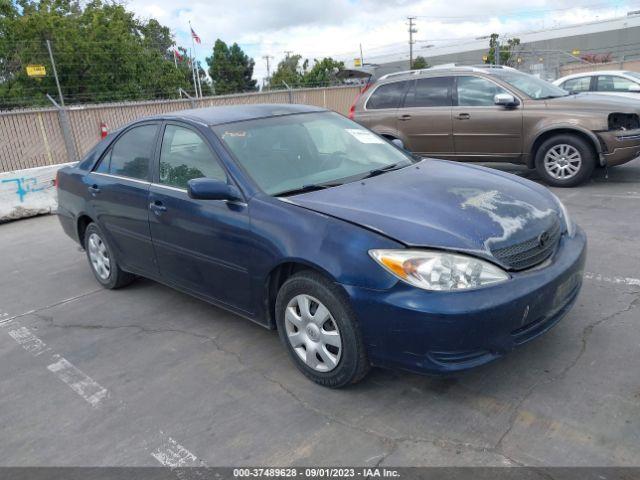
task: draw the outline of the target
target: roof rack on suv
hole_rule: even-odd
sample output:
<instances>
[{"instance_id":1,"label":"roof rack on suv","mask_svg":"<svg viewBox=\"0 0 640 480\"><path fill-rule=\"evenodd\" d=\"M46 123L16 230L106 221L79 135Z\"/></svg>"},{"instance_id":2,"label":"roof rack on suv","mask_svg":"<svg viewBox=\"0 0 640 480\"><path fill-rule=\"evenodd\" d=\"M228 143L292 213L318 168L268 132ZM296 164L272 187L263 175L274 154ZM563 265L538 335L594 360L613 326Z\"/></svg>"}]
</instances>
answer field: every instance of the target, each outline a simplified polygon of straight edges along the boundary
<instances>
[{"instance_id":1,"label":"roof rack on suv","mask_svg":"<svg viewBox=\"0 0 640 480\"><path fill-rule=\"evenodd\" d=\"M424 69L406 70L405 71L393 72L382 76L377 80L383 80L397 76L408 75L418 75L431 72L435 70L443 70L474 71L492 69L517 70L511 67L500 65L485 64L475 65L457 65L453 63L445 64L432 66Z\"/></svg>"}]
</instances>

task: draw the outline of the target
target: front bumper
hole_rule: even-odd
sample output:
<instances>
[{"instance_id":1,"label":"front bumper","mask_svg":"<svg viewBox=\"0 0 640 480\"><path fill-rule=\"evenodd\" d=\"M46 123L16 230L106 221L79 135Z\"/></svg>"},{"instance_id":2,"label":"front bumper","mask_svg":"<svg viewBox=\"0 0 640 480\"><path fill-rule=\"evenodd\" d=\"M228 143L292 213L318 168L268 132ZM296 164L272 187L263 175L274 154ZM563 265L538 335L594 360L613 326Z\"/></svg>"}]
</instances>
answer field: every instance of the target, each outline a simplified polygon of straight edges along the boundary
<instances>
[{"instance_id":1,"label":"front bumper","mask_svg":"<svg viewBox=\"0 0 640 480\"><path fill-rule=\"evenodd\" d=\"M432 292L421 290L399 281L392 289L382 291L350 286L344 286L350 297L361 327L370 359L374 365L399 368L420 373L445 373L471 368L491 361L542 334L555 325L572 307L580 290L586 254L586 236L577 226L575 235L570 239L564 234L555 255L543 266L528 271L513 273L512 279L499 285L462 292Z\"/></svg>"},{"instance_id":2,"label":"front bumper","mask_svg":"<svg viewBox=\"0 0 640 480\"><path fill-rule=\"evenodd\" d=\"M614 166L626 163L640 156L640 130L636 130L620 131L615 131L599 132L598 135L605 148L603 152L604 164L608 166Z\"/></svg>"}]
</instances>

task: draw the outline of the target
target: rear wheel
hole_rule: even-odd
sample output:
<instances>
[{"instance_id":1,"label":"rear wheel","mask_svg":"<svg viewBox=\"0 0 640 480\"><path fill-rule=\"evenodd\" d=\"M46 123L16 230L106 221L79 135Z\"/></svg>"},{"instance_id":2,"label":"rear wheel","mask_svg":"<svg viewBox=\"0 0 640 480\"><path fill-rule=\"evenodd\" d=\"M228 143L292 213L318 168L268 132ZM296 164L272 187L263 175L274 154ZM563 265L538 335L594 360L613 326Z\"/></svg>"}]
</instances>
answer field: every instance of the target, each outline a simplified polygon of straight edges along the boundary
<instances>
[{"instance_id":1,"label":"rear wheel","mask_svg":"<svg viewBox=\"0 0 640 480\"><path fill-rule=\"evenodd\" d=\"M276 299L276 321L281 340L298 369L309 378L320 385L336 388L360 381L370 369L358 324L349 304L344 295L334 284L315 272L306 271L295 274L282 285Z\"/></svg>"},{"instance_id":2,"label":"rear wheel","mask_svg":"<svg viewBox=\"0 0 640 480\"><path fill-rule=\"evenodd\" d=\"M552 137L543 142L536 154L536 169L548 185L559 187L571 187L576 186L588 180L592 175L596 162L595 153L587 141L577 136L569 134L560 134Z\"/></svg>"},{"instance_id":3,"label":"rear wheel","mask_svg":"<svg viewBox=\"0 0 640 480\"><path fill-rule=\"evenodd\" d=\"M111 248L108 244L102 231L96 223L90 223L86 228L84 236L85 245L84 245L88 260L95 277L102 286L108 289L115 289L120 288L129 284L135 279L135 276L122 270L119 266Z\"/></svg>"}]
</instances>

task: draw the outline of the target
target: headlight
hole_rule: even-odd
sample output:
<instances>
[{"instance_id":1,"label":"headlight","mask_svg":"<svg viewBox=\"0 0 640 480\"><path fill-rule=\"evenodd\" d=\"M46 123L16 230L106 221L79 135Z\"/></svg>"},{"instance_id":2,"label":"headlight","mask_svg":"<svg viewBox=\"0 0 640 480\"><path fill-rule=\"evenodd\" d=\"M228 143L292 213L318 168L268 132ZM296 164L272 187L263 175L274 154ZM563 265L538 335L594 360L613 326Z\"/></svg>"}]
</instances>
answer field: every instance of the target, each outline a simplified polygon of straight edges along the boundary
<instances>
[{"instance_id":1,"label":"headlight","mask_svg":"<svg viewBox=\"0 0 640 480\"><path fill-rule=\"evenodd\" d=\"M426 290L443 291L450 291L470 289L503 282L509 279L509 275L498 267L490 263L474 257L440 251L424 250L379 250L370 250L369 255L388 271L397 277L413 286Z\"/></svg>"},{"instance_id":2,"label":"headlight","mask_svg":"<svg viewBox=\"0 0 640 480\"><path fill-rule=\"evenodd\" d=\"M571 237L574 235L575 230L574 225L568 212L566 208L562 202L555 194L551 193L560 209L568 236Z\"/></svg>"}]
</instances>

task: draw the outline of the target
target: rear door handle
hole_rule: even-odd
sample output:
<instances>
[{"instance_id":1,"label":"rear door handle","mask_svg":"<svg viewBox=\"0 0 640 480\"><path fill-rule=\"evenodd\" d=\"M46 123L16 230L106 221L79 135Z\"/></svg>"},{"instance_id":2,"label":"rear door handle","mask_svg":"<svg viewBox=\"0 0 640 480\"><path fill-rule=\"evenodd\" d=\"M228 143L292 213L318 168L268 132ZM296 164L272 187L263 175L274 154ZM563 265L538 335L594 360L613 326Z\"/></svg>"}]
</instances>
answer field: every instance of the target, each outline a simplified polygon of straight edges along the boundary
<instances>
[{"instance_id":1,"label":"rear door handle","mask_svg":"<svg viewBox=\"0 0 640 480\"><path fill-rule=\"evenodd\" d=\"M168 209L159 201L157 201L150 204L149 207L156 215L160 215L161 213L166 211Z\"/></svg>"},{"instance_id":2,"label":"rear door handle","mask_svg":"<svg viewBox=\"0 0 640 480\"><path fill-rule=\"evenodd\" d=\"M411 115L409 114L403 114L398 117L398 120L402 121L406 121L411 119Z\"/></svg>"},{"instance_id":3,"label":"rear door handle","mask_svg":"<svg viewBox=\"0 0 640 480\"><path fill-rule=\"evenodd\" d=\"M88 191L93 195L100 193L100 188L95 184L88 187Z\"/></svg>"},{"instance_id":4,"label":"rear door handle","mask_svg":"<svg viewBox=\"0 0 640 480\"><path fill-rule=\"evenodd\" d=\"M456 119L461 120L466 120L471 118L469 117L471 117L469 113L461 113L456 116Z\"/></svg>"}]
</instances>

